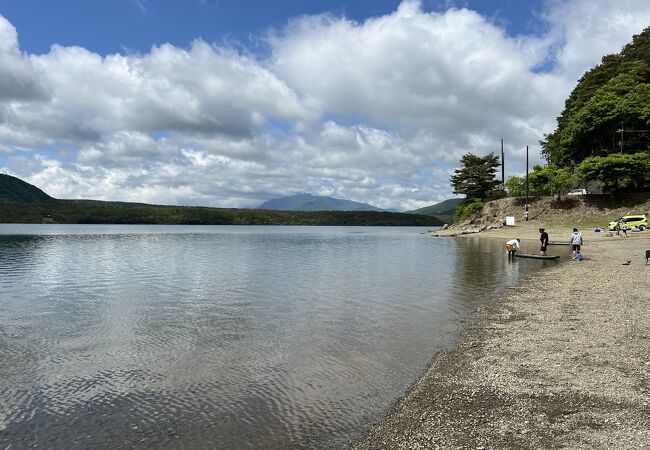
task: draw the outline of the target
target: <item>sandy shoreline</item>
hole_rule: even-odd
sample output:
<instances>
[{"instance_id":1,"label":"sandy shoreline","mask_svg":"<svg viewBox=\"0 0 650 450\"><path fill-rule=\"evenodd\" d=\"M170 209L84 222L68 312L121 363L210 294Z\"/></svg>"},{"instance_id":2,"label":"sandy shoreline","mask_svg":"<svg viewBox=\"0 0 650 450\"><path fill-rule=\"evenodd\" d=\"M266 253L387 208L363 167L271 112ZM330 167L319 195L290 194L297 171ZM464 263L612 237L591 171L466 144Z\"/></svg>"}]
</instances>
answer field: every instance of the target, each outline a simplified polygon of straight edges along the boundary
<instances>
[{"instance_id":1,"label":"sandy shoreline","mask_svg":"<svg viewBox=\"0 0 650 450\"><path fill-rule=\"evenodd\" d=\"M355 449L575 448L586 449L602 448L631 449L650 448L650 265L645 266L645 250L650 248L650 232L631 234L629 238L605 237L604 233L582 230L585 237L583 252L588 259L580 262L570 261L542 271L528 283L510 291L492 306L479 312L477 319L466 331L457 347L436 356L427 372L391 413L372 428L364 439L353 445ZM492 230L479 235L485 238L521 238L525 249L537 246L537 224L525 227ZM571 228L548 230L552 241L568 241ZM630 259L630 265L621 265Z\"/></svg>"}]
</instances>

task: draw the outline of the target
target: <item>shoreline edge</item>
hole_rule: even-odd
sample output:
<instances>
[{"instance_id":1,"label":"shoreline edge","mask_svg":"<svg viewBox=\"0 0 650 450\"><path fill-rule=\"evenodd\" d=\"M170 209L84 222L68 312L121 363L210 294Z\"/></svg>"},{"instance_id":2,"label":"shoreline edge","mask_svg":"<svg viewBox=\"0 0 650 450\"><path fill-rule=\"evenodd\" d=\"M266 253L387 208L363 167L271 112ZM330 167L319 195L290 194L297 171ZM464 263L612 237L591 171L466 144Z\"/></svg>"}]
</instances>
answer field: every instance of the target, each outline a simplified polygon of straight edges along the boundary
<instances>
[{"instance_id":1,"label":"shoreline edge","mask_svg":"<svg viewBox=\"0 0 650 450\"><path fill-rule=\"evenodd\" d=\"M382 449L491 448L604 448L633 449L650 448L650 265L645 266L645 250L650 248L650 233L640 233L629 238L607 237L602 233L585 234L585 261L571 261L546 269L523 285L509 290L487 308L479 311L454 348L434 355L430 367L397 404L359 440L351 445L354 450ZM472 235L487 239L508 237L513 230L499 229ZM524 239L535 239L536 228L515 230ZM569 235L564 231L552 230L551 236Z\"/></svg>"}]
</instances>

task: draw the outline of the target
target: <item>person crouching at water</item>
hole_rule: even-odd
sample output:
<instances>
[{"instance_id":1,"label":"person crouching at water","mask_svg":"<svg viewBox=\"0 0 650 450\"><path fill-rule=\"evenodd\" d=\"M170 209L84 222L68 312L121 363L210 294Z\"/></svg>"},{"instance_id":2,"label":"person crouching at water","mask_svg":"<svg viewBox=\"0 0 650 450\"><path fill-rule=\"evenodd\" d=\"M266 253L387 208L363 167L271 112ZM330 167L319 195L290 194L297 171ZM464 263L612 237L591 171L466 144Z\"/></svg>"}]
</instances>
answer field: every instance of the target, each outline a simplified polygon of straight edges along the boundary
<instances>
[{"instance_id":1,"label":"person crouching at water","mask_svg":"<svg viewBox=\"0 0 650 450\"><path fill-rule=\"evenodd\" d=\"M546 233L544 228L539 228L541 245L540 248L540 255L545 256L546 256L546 252L548 244L549 238L548 233Z\"/></svg>"},{"instance_id":2,"label":"person crouching at water","mask_svg":"<svg viewBox=\"0 0 650 450\"><path fill-rule=\"evenodd\" d=\"M506 249L509 257L510 256L514 256L517 251L520 251L520 247L519 245L520 239L513 239L506 242Z\"/></svg>"},{"instance_id":3,"label":"person crouching at water","mask_svg":"<svg viewBox=\"0 0 650 450\"><path fill-rule=\"evenodd\" d=\"M572 257L575 258L577 252L580 252L583 241L581 233L576 229L578 228L574 228L570 238L570 243L572 247Z\"/></svg>"}]
</instances>

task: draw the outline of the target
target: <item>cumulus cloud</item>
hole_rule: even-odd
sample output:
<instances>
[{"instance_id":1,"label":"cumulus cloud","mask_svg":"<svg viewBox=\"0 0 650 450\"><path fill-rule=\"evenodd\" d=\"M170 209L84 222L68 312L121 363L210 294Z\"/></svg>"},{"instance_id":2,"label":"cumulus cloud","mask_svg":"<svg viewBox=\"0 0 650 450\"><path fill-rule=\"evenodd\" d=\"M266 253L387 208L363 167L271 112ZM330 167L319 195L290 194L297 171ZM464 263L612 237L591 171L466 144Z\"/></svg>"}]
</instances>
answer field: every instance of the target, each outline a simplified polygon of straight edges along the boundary
<instances>
[{"instance_id":1,"label":"cumulus cloud","mask_svg":"<svg viewBox=\"0 0 650 450\"><path fill-rule=\"evenodd\" d=\"M322 110L342 114L362 113L379 122L393 124L397 122L401 127L420 129L433 119L442 121L463 119L471 127L481 127L490 112L496 109L518 116L527 112L524 106L507 100L509 96L524 96L534 76L529 70L545 55L531 55L527 41L507 38L502 30L489 23L475 12L463 9L427 14L420 12L417 2L404 2L393 15L371 19L361 25L346 19L327 16L306 17L295 21L279 36L273 38L273 63L276 71Z\"/></svg>"},{"instance_id":2,"label":"cumulus cloud","mask_svg":"<svg viewBox=\"0 0 650 450\"><path fill-rule=\"evenodd\" d=\"M308 119L308 114L292 90L282 81L255 61L232 50L216 48L200 40L195 41L187 51L167 44L155 47L146 55L111 55L103 57L82 48L55 46L45 55L27 57L18 52L15 30L3 18L0 24L0 36L5 37L0 52L0 98L5 100L0 104L0 134L4 141L26 148L30 141L46 145L57 139L76 144L100 140L109 134L124 131L136 131L149 133L165 131L250 136L271 117L296 123Z\"/></svg>"},{"instance_id":3,"label":"cumulus cloud","mask_svg":"<svg viewBox=\"0 0 650 450\"><path fill-rule=\"evenodd\" d=\"M467 151L482 153L497 149L499 138L504 138L510 147L519 150L513 155L520 159L526 144L536 146L539 139L553 127L555 117L571 86L565 78L535 70L545 62L552 41L548 38L508 37L504 31L475 12L465 9L450 9L441 13L423 13L418 2L406 1L393 14L357 23L344 18L327 15L306 17L295 20L280 33L272 37L274 70L298 90L305 101L322 111L349 118L359 118L382 127L388 127L406 137L416 146L423 136L429 143L429 158L450 163Z\"/></svg>"},{"instance_id":4,"label":"cumulus cloud","mask_svg":"<svg viewBox=\"0 0 650 450\"><path fill-rule=\"evenodd\" d=\"M34 99L46 96L47 92L45 88L40 82L38 75L28 59L21 54L19 49L16 28L3 17L0 16L0 65L0 113L6 114L6 106L3 104L8 101L22 99Z\"/></svg>"},{"instance_id":5,"label":"cumulus cloud","mask_svg":"<svg viewBox=\"0 0 650 450\"><path fill-rule=\"evenodd\" d=\"M532 161L539 161L537 141L554 128L554 121L576 80L606 53L616 52L650 21L650 6L643 0L549 1L543 15L548 32L534 36L509 36L500 25L466 8L425 13L418 1L406 0L391 14L358 22L330 14L297 17L268 37L270 53L265 59L197 39L188 49L163 43L142 54L99 55L80 47L53 46L47 54L29 55L21 52L17 32L9 22L0 16L0 167L45 189L49 194L62 198L85 198L250 208L271 197L303 192L346 198L385 207L406 209L424 206L450 197L449 176L463 153L498 151L500 138L506 139L506 171L516 175L524 171L525 146L530 144Z\"/></svg>"},{"instance_id":6,"label":"cumulus cloud","mask_svg":"<svg viewBox=\"0 0 650 450\"><path fill-rule=\"evenodd\" d=\"M650 4L644 0L620 0L613 2L606 0L575 0L567 2L558 0L550 0L545 17L552 26L550 37L558 43L556 56L558 73L573 81L587 71L605 55L619 52L623 46L631 40L633 34L637 34L650 24Z\"/></svg>"},{"instance_id":7,"label":"cumulus cloud","mask_svg":"<svg viewBox=\"0 0 650 450\"><path fill-rule=\"evenodd\" d=\"M52 93L52 100L33 113L28 113L26 105L14 108L16 115L35 129L49 136L60 130L57 138L82 141L97 139L104 134L124 130L151 132L171 130L180 132L217 133L239 136L250 135L270 117L291 121L301 121L307 116L299 100L286 84L254 61L231 50L216 48L198 39L187 51L168 44L155 47L146 55L111 55L103 57L79 47L53 47L48 54L32 58L34 65L43 73L47 73L47 81ZM31 112L35 105L28 105Z\"/></svg>"}]
</instances>

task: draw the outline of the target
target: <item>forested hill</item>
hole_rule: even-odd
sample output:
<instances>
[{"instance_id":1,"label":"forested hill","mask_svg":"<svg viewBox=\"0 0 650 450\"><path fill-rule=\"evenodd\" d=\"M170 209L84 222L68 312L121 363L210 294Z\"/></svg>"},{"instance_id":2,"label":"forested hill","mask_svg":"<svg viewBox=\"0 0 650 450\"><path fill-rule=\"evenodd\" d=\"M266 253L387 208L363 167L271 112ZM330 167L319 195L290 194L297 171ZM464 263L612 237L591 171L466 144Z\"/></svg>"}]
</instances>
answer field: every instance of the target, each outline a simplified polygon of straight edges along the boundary
<instances>
[{"instance_id":1,"label":"forested hill","mask_svg":"<svg viewBox=\"0 0 650 450\"><path fill-rule=\"evenodd\" d=\"M572 167L591 156L605 156L614 152L629 153L636 153L650 150L650 78L650 26L640 34L633 37L633 41L625 46L620 53L604 56L601 64L584 74L566 101L564 110L557 119L557 128L542 141L543 154L549 162L560 167Z\"/></svg>"},{"instance_id":2,"label":"forested hill","mask_svg":"<svg viewBox=\"0 0 650 450\"><path fill-rule=\"evenodd\" d=\"M0 223L37 223L46 222L76 224L131 224L228 225L333 225L356 226L360 225L377 226L437 226L443 224L438 218L429 216L389 212L363 211L277 211L254 209L243 209L156 205L136 203L83 200L56 200L39 189L15 177L2 174L0 178Z\"/></svg>"},{"instance_id":3,"label":"forested hill","mask_svg":"<svg viewBox=\"0 0 650 450\"><path fill-rule=\"evenodd\" d=\"M0 174L0 202L11 203L23 203L32 204L36 203L43 204L50 204L56 202L56 200L48 195L40 189L18 178L4 174Z\"/></svg>"},{"instance_id":4,"label":"forested hill","mask_svg":"<svg viewBox=\"0 0 650 450\"><path fill-rule=\"evenodd\" d=\"M37 223L46 222L76 224L162 224L185 225L317 225L340 226L438 226L443 224L437 217L401 213L364 211L277 211L269 210L176 206L82 200L60 200L50 204L4 203L0 201L0 223Z\"/></svg>"},{"instance_id":5,"label":"forested hill","mask_svg":"<svg viewBox=\"0 0 650 450\"><path fill-rule=\"evenodd\" d=\"M409 211L406 212L416 214L432 215L437 217L444 216L454 216L458 207L465 199L461 198L456 198L452 199L449 199L433 205Z\"/></svg>"}]
</instances>

